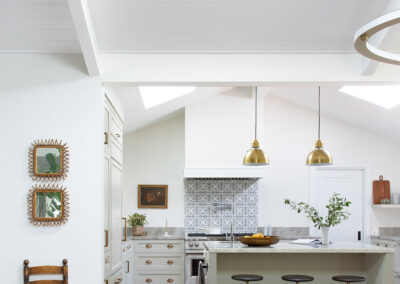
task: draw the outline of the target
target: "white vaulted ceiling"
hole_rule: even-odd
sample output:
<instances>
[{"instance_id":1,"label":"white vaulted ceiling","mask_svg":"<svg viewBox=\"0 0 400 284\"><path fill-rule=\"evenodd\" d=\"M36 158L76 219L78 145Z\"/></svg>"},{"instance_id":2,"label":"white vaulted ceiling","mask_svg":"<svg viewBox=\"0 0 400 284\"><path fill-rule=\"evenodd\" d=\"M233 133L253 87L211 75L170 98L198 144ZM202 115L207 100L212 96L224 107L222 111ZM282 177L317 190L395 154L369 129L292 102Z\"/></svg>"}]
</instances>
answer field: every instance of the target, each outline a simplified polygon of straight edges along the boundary
<instances>
[{"instance_id":1,"label":"white vaulted ceiling","mask_svg":"<svg viewBox=\"0 0 400 284\"><path fill-rule=\"evenodd\" d=\"M356 30L366 22L382 14L385 10L388 0L224 0L89 0L100 51L116 53L165 53L184 52L197 53L228 52L241 53L302 52L312 53L321 52L354 52L353 37Z\"/></svg>"},{"instance_id":2,"label":"white vaulted ceiling","mask_svg":"<svg viewBox=\"0 0 400 284\"><path fill-rule=\"evenodd\" d=\"M75 30L67 0L0 0L0 52L32 52L65 53L80 53L81 51L78 39Z\"/></svg>"}]
</instances>

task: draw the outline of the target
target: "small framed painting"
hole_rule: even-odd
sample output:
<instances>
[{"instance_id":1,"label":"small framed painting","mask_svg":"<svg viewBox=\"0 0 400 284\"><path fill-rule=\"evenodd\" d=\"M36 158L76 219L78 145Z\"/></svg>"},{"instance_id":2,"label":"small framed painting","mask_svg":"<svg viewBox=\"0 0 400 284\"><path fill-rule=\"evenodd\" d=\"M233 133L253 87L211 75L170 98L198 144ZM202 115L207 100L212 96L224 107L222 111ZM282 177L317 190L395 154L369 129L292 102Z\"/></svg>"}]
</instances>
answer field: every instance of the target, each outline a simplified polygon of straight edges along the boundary
<instances>
[{"instance_id":1,"label":"small framed painting","mask_svg":"<svg viewBox=\"0 0 400 284\"><path fill-rule=\"evenodd\" d=\"M30 222L35 225L42 226L57 226L66 223L68 219L69 215L69 197L68 193L65 188L55 185L35 185L30 191L28 197L28 210Z\"/></svg>"},{"instance_id":2,"label":"small framed painting","mask_svg":"<svg viewBox=\"0 0 400 284\"><path fill-rule=\"evenodd\" d=\"M138 208L153 208L168 209L168 185L138 185Z\"/></svg>"},{"instance_id":3,"label":"small framed painting","mask_svg":"<svg viewBox=\"0 0 400 284\"><path fill-rule=\"evenodd\" d=\"M40 181L48 181L52 182L65 179L67 177L68 169L69 156L68 147L60 141L54 140L46 140L42 141L36 141L32 145L30 151L30 175L33 180Z\"/></svg>"}]
</instances>

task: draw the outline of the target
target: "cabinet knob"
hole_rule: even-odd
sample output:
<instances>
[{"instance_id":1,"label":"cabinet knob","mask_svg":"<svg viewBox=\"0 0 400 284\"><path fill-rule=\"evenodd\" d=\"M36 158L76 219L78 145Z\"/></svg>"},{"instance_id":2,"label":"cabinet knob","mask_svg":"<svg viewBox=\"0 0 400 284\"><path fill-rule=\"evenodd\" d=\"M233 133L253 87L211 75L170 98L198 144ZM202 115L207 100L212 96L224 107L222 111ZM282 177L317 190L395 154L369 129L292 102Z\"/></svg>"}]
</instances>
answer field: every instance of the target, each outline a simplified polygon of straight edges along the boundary
<instances>
[{"instance_id":1,"label":"cabinet knob","mask_svg":"<svg viewBox=\"0 0 400 284\"><path fill-rule=\"evenodd\" d=\"M191 242L189 242L189 247L193 247L193 243Z\"/></svg>"},{"instance_id":2,"label":"cabinet knob","mask_svg":"<svg viewBox=\"0 0 400 284\"><path fill-rule=\"evenodd\" d=\"M146 248L152 248L152 245L150 244L146 244Z\"/></svg>"},{"instance_id":3,"label":"cabinet knob","mask_svg":"<svg viewBox=\"0 0 400 284\"><path fill-rule=\"evenodd\" d=\"M148 283L152 282L152 279L151 278L147 278L145 281Z\"/></svg>"},{"instance_id":4,"label":"cabinet knob","mask_svg":"<svg viewBox=\"0 0 400 284\"><path fill-rule=\"evenodd\" d=\"M121 135L117 133L116 132L116 136L119 138Z\"/></svg>"},{"instance_id":5,"label":"cabinet knob","mask_svg":"<svg viewBox=\"0 0 400 284\"><path fill-rule=\"evenodd\" d=\"M377 242L376 246L380 246L379 242L378 244Z\"/></svg>"},{"instance_id":6,"label":"cabinet knob","mask_svg":"<svg viewBox=\"0 0 400 284\"><path fill-rule=\"evenodd\" d=\"M146 260L146 264L152 264L152 261L150 260Z\"/></svg>"},{"instance_id":7,"label":"cabinet knob","mask_svg":"<svg viewBox=\"0 0 400 284\"><path fill-rule=\"evenodd\" d=\"M172 264L174 263L173 260L168 260L167 263L171 265Z\"/></svg>"},{"instance_id":8,"label":"cabinet knob","mask_svg":"<svg viewBox=\"0 0 400 284\"><path fill-rule=\"evenodd\" d=\"M170 283L174 282L174 280L170 278L166 281Z\"/></svg>"},{"instance_id":9,"label":"cabinet knob","mask_svg":"<svg viewBox=\"0 0 400 284\"><path fill-rule=\"evenodd\" d=\"M388 247L388 245L386 244L383 246Z\"/></svg>"},{"instance_id":10,"label":"cabinet knob","mask_svg":"<svg viewBox=\"0 0 400 284\"><path fill-rule=\"evenodd\" d=\"M168 244L167 247L169 248L173 248L175 246L172 244Z\"/></svg>"}]
</instances>

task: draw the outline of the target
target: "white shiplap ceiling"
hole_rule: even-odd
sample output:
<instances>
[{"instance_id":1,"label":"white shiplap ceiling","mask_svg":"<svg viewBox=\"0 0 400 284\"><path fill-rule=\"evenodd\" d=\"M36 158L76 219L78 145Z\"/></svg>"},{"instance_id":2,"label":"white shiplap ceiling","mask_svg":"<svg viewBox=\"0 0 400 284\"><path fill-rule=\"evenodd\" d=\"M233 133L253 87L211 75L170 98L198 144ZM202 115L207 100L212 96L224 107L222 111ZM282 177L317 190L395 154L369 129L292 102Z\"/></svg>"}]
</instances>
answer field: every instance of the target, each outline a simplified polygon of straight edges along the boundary
<instances>
[{"instance_id":1,"label":"white shiplap ceiling","mask_svg":"<svg viewBox=\"0 0 400 284\"><path fill-rule=\"evenodd\" d=\"M366 22L384 13L389 0L228 0L89 0L100 51L118 53L204 52L208 53L215 52L253 53L288 52L354 52L353 37L356 30Z\"/></svg>"},{"instance_id":2,"label":"white shiplap ceiling","mask_svg":"<svg viewBox=\"0 0 400 284\"><path fill-rule=\"evenodd\" d=\"M0 0L0 52L33 52L66 53L80 53L81 51L79 43L72 19L70 10L66 0Z\"/></svg>"}]
</instances>

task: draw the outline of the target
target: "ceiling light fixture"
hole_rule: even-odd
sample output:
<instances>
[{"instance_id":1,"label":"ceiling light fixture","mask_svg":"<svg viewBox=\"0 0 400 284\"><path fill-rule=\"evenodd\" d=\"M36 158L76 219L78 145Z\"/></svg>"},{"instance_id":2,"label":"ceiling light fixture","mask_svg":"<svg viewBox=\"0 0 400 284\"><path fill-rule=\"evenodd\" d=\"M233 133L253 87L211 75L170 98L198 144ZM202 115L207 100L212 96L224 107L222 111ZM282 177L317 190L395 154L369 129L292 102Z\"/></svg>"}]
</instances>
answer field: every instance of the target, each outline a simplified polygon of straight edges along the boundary
<instances>
[{"instance_id":1,"label":"ceiling light fixture","mask_svg":"<svg viewBox=\"0 0 400 284\"><path fill-rule=\"evenodd\" d=\"M400 86L396 85L391 86L343 86L339 91L346 94L368 102L379 106L388 109L390 109L399 105L400 105Z\"/></svg>"},{"instance_id":2,"label":"ceiling light fixture","mask_svg":"<svg viewBox=\"0 0 400 284\"><path fill-rule=\"evenodd\" d=\"M386 14L371 21L362 27L356 32L354 40L354 46L357 51L361 54L371 59L382 62L392 64L400 65L400 55L398 54L387 52L372 45L368 41L373 35L380 31L384 29L400 23L400 10L396 10Z\"/></svg>"},{"instance_id":3,"label":"ceiling light fixture","mask_svg":"<svg viewBox=\"0 0 400 284\"><path fill-rule=\"evenodd\" d=\"M320 138L320 131L321 119L320 108L321 110L320 103L320 86L318 89L318 139L315 144L315 149L307 155L306 165L311 166L316 166L331 165L333 162L331 155L323 149L323 144Z\"/></svg>"},{"instance_id":4,"label":"ceiling light fixture","mask_svg":"<svg viewBox=\"0 0 400 284\"><path fill-rule=\"evenodd\" d=\"M243 160L243 165L248 166L262 166L267 165L269 164L269 160L262 149L260 149L259 143L257 139L257 104L258 98L257 91L257 87L253 87L253 91L255 98L255 138L252 144L252 148L247 151Z\"/></svg>"},{"instance_id":5,"label":"ceiling light fixture","mask_svg":"<svg viewBox=\"0 0 400 284\"><path fill-rule=\"evenodd\" d=\"M138 88L145 108L148 109L180 97L186 95L195 91L196 87L190 86L143 86Z\"/></svg>"}]
</instances>

